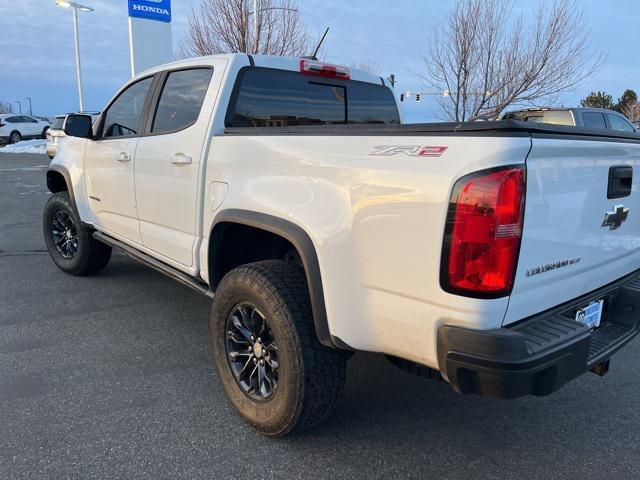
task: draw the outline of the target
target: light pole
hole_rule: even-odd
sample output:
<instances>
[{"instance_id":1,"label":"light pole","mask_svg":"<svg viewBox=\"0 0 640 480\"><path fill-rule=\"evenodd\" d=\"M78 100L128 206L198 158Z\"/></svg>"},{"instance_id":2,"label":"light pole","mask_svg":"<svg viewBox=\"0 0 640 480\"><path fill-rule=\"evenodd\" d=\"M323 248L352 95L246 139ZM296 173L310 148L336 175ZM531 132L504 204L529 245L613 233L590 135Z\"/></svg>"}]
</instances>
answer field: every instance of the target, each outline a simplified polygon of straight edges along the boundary
<instances>
[{"instance_id":1,"label":"light pole","mask_svg":"<svg viewBox=\"0 0 640 480\"><path fill-rule=\"evenodd\" d=\"M281 10L285 11L298 12L297 9L282 7L277 7L259 8L259 0L253 0L253 12L247 12L247 16L254 14L253 24L254 46L254 53L258 53L259 43L258 33L259 17L259 13L264 11L273 10ZM249 50L249 43L250 38L248 24L248 19L247 17L246 46L246 54L250 53Z\"/></svg>"},{"instance_id":2,"label":"light pole","mask_svg":"<svg viewBox=\"0 0 640 480\"><path fill-rule=\"evenodd\" d=\"M21 102L19 101L14 101L14 103L18 103L19 107L19 112L21 115L22 111L21 106Z\"/></svg>"},{"instance_id":3,"label":"light pole","mask_svg":"<svg viewBox=\"0 0 640 480\"><path fill-rule=\"evenodd\" d=\"M63 0L55 0L56 5L61 7L73 9L73 16L74 36L75 46L76 68L76 73L78 90L79 100L79 111L84 111L83 90L82 86L81 65L78 26L78 11L85 12L91 12L95 10L90 7L79 4L73 1Z\"/></svg>"},{"instance_id":4,"label":"light pole","mask_svg":"<svg viewBox=\"0 0 640 480\"><path fill-rule=\"evenodd\" d=\"M31 97L25 97L25 99L29 101L29 115L32 116L33 116L32 109L32 101Z\"/></svg>"}]
</instances>

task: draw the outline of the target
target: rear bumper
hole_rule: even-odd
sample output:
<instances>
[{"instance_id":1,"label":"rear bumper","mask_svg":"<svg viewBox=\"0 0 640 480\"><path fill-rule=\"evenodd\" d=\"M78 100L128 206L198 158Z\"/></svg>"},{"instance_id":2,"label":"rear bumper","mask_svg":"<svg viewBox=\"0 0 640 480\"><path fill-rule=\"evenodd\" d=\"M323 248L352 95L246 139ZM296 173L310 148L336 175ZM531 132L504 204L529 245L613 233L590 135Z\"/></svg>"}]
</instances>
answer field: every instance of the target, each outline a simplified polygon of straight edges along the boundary
<instances>
[{"instance_id":1,"label":"rear bumper","mask_svg":"<svg viewBox=\"0 0 640 480\"><path fill-rule=\"evenodd\" d=\"M578 376L606 363L613 354L633 339L640 330L640 272L635 273L587 295L561 306L504 328L481 331L446 325L439 328L438 335L438 355L440 370L456 391L463 393L477 393L502 398L513 398L525 395L548 395ZM606 299L600 327L592 330L574 320L576 309L598 299Z\"/></svg>"}]
</instances>

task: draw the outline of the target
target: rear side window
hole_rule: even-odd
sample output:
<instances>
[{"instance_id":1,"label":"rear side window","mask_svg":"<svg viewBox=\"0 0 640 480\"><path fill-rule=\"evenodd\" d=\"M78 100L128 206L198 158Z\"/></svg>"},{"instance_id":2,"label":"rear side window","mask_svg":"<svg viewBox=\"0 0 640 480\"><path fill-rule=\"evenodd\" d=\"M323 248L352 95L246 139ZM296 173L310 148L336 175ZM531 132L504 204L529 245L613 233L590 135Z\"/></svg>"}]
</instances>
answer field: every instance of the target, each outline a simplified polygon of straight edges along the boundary
<instances>
[{"instance_id":1,"label":"rear side window","mask_svg":"<svg viewBox=\"0 0 640 480\"><path fill-rule=\"evenodd\" d=\"M208 68L193 69L176 71L169 73L162 92L157 108L152 128L152 133L165 133L183 129L193 124L197 120L212 76L212 69Z\"/></svg>"},{"instance_id":2,"label":"rear side window","mask_svg":"<svg viewBox=\"0 0 640 480\"><path fill-rule=\"evenodd\" d=\"M613 114L607 114L607 119L612 130L620 131L633 132L635 131L631 124L624 119L617 115Z\"/></svg>"},{"instance_id":3,"label":"rear side window","mask_svg":"<svg viewBox=\"0 0 640 480\"><path fill-rule=\"evenodd\" d=\"M398 124L400 120L394 97L391 91L383 86L363 82L336 80L304 75L297 72L259 68L250 68L242 71L238 80L226 120L226 127L265 127L367 123L381 123Z\"/></svg>"},{"instance_id":4,"label":"rear side window","mask_svg":"<svg viewBox=\"0 0 640 480\"><path fill-rule=\"evenodd\" d=\"M606 129L606 125L604 115L599 112L583 112L582 115L583 123L585 127L589 128Z\"/></svg>"},{"instance_id":5,"label":"rear side window","mask_svg":"<svg viewBox=\"0 0 640 480\"><path fill-rule=\"evenodd\" d=\"M11 123L20 123L20 121L19 117L15 116L11 117L7 117L5 120L6 122Z\"/></svg>"}]
</instances>

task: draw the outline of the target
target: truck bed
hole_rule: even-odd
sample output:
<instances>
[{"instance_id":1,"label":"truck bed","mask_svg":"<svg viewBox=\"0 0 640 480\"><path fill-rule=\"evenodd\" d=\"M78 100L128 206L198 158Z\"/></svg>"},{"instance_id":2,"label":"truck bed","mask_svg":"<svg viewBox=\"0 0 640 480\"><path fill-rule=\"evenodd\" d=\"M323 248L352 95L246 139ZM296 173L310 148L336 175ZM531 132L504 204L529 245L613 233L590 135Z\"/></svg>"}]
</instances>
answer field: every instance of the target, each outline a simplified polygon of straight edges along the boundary
<instances>
[{"instance_id":1,"label":"truck bed","mask_svg":"<svg viewBox=\"0 0 640 480\"><path fill-rule=\"evenodd\" d=\"M389 318L401 318L405 328L422 340L410 360L436 367L436 342L427 332L444 323L470 328L489 329L509 325L592 292L640 268L640 219L634 206L640 161L640 138L639 134L506 120L493 122L435 123L399 125L347 125L229 128L213 139L214 150L210 162L217 171L208 180L232 184L224 204L237 209L251 200L251 208L272 215L284 215L309 232L318 249L323 278L338 279L323 284L328 304L328 321L333 334L354 348L399 355L407 339L389 328ZM453 185L458 179L473 172L515 165L526 167L526 196L521 246L512 294L499 298L472 298L443 291L440 278L444 229ZM635 169L634 189L626 198L607 199L607 179L610 169L620 167ZM632 211L623 227L612 230L602 227L603 217L620 204ZM421 156L410 149L442 148L442 154ZM231 171L242 172L241 181L225 176ZM367 318L366 326L347 319ZM365 298L362 304L354 305L353 298ZM350 232L346 243L344 231Z\"/></svg>"},{"instance_id":2,"label":"truck bed","mask_svg":"<svg viewBox=\"0 0 640 480\"><path fill-rule=\"evenodd\" d=\"M591 140L602 138L608 141L618 141L640 143L640 134L609 130L605 130L559 125L542 124L513 120L503 120L491 122L446 122L394 125L373 124L296 126L288 127L261 127L225 128L225 134L233 135L256 136L260 135L273 136L285 135L296 136L445 136L449 135L486 136L558 136L578 138L586 137Z\"/></svg>"}]
</instances>

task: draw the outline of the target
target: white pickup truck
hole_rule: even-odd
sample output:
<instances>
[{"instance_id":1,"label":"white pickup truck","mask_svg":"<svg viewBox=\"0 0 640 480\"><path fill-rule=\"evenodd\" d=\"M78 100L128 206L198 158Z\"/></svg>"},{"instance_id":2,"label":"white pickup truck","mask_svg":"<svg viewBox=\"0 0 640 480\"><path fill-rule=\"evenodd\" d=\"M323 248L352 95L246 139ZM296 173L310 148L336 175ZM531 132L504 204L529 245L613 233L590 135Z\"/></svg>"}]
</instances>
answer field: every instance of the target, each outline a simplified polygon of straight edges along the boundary
<instances>
[{"instance_id":1,"label":"white pickup truck","mask_svg":"<svg viewBox=\"0 0 640 480\"><path fill-rule=\"evenodd\" d=\"M353 351L383 352L399 366L447 381L457 392L485 394L503 398L549 394L584 372L606 373L611 355L638 334L640 313L640 210L637 183L640 173L640 135L511 121L452 124L402 125L394 95L382 79L363 72L309 60L237 54L190 59L149 70L122 87L92 127L90 116L72 115L66 120L66 136L46 175L51 195L44 210L44 236L53 261L66 273L85 276L107 266L112 246L212 298L211 329L215 364L229 399L241 416L265 435L278 436L318 423L332 411L344 387L346 362Z\"/></svg>"}]
</instances>

